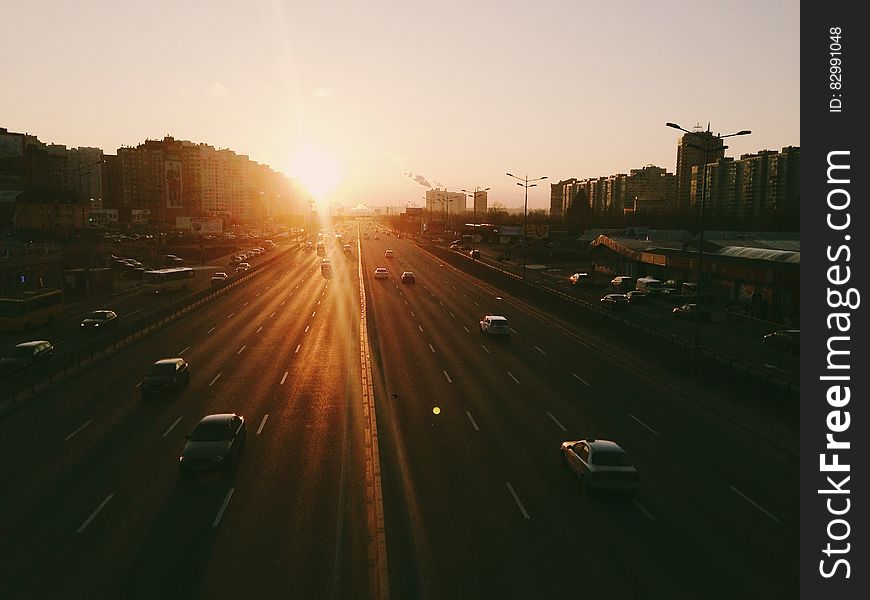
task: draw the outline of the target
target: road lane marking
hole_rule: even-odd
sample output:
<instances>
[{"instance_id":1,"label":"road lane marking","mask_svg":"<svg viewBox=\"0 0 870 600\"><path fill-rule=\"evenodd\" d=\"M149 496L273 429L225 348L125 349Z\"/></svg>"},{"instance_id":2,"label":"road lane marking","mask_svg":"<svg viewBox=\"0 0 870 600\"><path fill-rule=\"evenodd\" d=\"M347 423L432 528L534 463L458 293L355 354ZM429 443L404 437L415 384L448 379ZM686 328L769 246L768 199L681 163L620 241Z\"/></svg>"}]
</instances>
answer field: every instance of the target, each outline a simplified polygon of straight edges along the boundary
<instances>
[{"instance_id":1,"label":"road lane marking","mask_svg":"<svg viewBox=\"0 0 870 600\"><path fill-rule=\"evenodd\" d=\"M217 528L227 507L234 492L234 488L230 488L224 501L212 525L213 528Z\"/></svg>"},{"instance_id":2,"label":"road lane marking","mask_svg":"<svg viewBox=\"0 0 870 600\"><path fill-rule=\"evenodd\" d=\"M301 343L300 345L297 345L296 350L295 348L294 354L298 353L301 347Z\"/></svg>"},{"instance_id":3,"label":"road lane marking","mask_svg":"<svg viewBox=\"0 0 870 600\"><path fill-rule=\"evenodd\" d=\"M210 334L212 332L217 328L215 327L213 327L207 331L206 334Z\"/></svg>"},{"instance_id":4,"label":"road lane marking","mask_svg":"<svg viewBox=\"0 0 870 600\"><path fill-rule=\"evenodd\" d=\"M443 373L448 382L452 384L452 380L446 370L442 370Z\"/></svg>"},{"instance_id":5,"label":"road lane marking","mask_svg":"<svg viewBox=\"0 0 870 600\"><path fill-rule=\"evenodd\" d=\"M479 432L479 428L476 422L473 417L469 411L466 411L466 413L475 430Z\"/></svg>"},{"instance_id":6,"label":"road lane marking","mask_svg":"<svg viewBox=\"0 0 870 600\"><path fill-rule=\"evenodd\" d=\"M534 346L535 349L541 353L541 354L546 356L547 354L546 352L539 347L538 346Z\"/></svg>"},{"instance_id":7,"label":"road lane marking","mask_svg":"<svg viewBox=\"0 0 870 600\"><path fill-rule=\"evenodd\" d=\"M310 325L307 325L304 331L304 333L307 333L309 331L310 327Z\"/></svg>"},{"instance_id":8,"label":"road lane marking","mask_svg":"<svg viewBox=\"0 0 870 600\"><path fill-rule=\"evenodd\" d=\"M218 373L211 381L208 385L210 387L220 378L221 374L222 373Z\"/></svg>"},{"instance_id":9,"label":"road lane marking","mask_svg":"<svg viewBox=\"0 0 870 600\"><path fill-rule=\"evenodd\" d=\"M660 435L655 430L650 427L638 418L632 414L629 414L630 417L645 428L655 435Z\"/></svg>"},{"instance_id":10,"label":"road lane marking","mask_svg":"<svg viewBox=\"0 0 870 600\"><path fill-rule=\"evenodd\" d=\"M513 374L508 371L507 370L507 374L515 383L519 384L520 383Z\"/></svg>"},{"instance_id":11,"label":"road lane marking","mask_svg":"<svg viewBox=\"0 0 870 600\"><path fill-rule=\"evenodd\" d=\"M246 345L244 345L237 351L237 355L241 354L244 350L246 347Z\"/></svg>"},{"instance_id":12,"label":"road lane marking","mask_svg":"<svg viewBox=\"0 0 870 600\"><path fill-rule=\"evenodd\" d=\"M487 347L482 344L480 345L487 354L491 354L491 350L490 352Z\"/></svg>"},{"instance_id":13,"label":"road lane marking","mask_svg":"<svg viewBox=\"0 0 870 600\"><path fill-rule=\"evenodd\" d=\"M320 306L319 305L322 303L320 302L322 301L318 300L316 305Z\"/></svg>"},{"instance_id":14,"label":"road lane marking","mask_svg":"<svg viewBox=\"0 0 870 600\"><path fill-rule=\"evenodd\" d=\"M522 503L518 497L512 486L509 481L505 483L509 491L517 505L523 516L527 520L531 519L530 518Z\"/></svg>"},{"instance_id":15,"label":"road lane marking","mask_svg":"<svg viewBox=\"0 0 870 600\"><path fill-rule=\"evenodd\" d=\"M111 492L103 501L85 521L81 525L76 532L77 534L81 534L85 529L96 517L99 513L108 503L114 496L114 492Z\"/></svg>"},{"instance_id":16,"label":"road lane marking","mask_svg":"<svg viewBox=\"0 0 870 600\"><path fill-rule=\"evenodd\" d=\"M234 316L235 314L235 312L228 314L226 318L228 319Z\"/></svg>"},{"instance_id":17,"label":"road lane marking","mask_svg":"<svg viewBox=\"0 0 870 600\"><path fill-rule=\"evenodd\" d=\"M124 317L129 317L145 309L142 308L140 308L124 315Z\"/></svg>"},{"instance_id":18,"label":"road lane marking","mask_svg":"<svg viewBox=\"0 0 870 600\"><path fill-rule=\"evenodd\" d=\"M274 317L276 313L277 312L273 312L270 316L270 318L274 318Z\"/></svg>"},{"instance_id":19,"label":"road lane marking","mask_svg":"<svg viewBox=\"0 0 870 600\"><path fill-rule=\"evenodd\" d=\"M180 356L189 350L190 350L190 346L189 346L183 350L177 354Z\"/></svg>"},{"instance_id":20,"label":"road lane marking","mask_svg":"<svg viewBox=\"0 0 870 600\"><path fill-rule=\"evenodd\" d=\"M733 486L729 486L732 491L733 491L766 515L777 523L781 522L780 520L768 511L741 492Z\"/></svg>"},{"instance_id":21,"label":"road lane marking","mask_svg":"<svg viewBox=\"0 0 870 600\"><path fill-rule=\"evenodd\" d=\"M513 334L518 334L518 333L515 329L511 327L510 330Z\"/></svg>"},{"instance_id":22,"label":"road lane marking","mask_svg":"<svg viewBox=\"0 0 870 600\"><path fill-rule=\"evenodd\" d=\"M454 313L450 312L449 313L452 318L456 318L455 317Z\"/></svg>"},{"instance_id":23,"label":"road lane marking","mask_svg":"<svg viewBox=\"0 0 870 600\"><path fill-rule=\"evenodd\" d=\"M462 293L463 297L466 297L467 299L467 295L466 293Z\"/></svg>"},{"instance_id":24,"label":"road lane marking","mask_svg":"<svg viewBox=\"0 0 870 600\"><path fill-rule=\"evenodd\" d=\"M280 381L280 385L283 385L289 373L289 371L285 371Z\"/></svg>"},{"instance_id":25,"label":"road lane marking","mask_svg":"<svg viewBox=\"0 0 870 600\"><path fill-rule=\"evenodd\" d=\"M263 327L261 325L256 331L256 333L260 333L262 331Z\"/></svg>"},{"instance_id":26,"label":"road lane marking","mask_svg":"<svg viewBox=\"0 0 870 600\"><path fill-rule=\"evenodd\" d=\"M479 307L481 305L476 301L474 301L474 304Z\"/></svg>"},{"instance_id":27,"label":"road lane marking","mask_svg":"<svg viewBox=\"0 0 870 600\"><path fill-rule=\"evenodd\" d=\"M583 383L584 384L588 386L590 385L587 381L582 378L575 373L572 373L572 376Z\"/></svg>"},{"instance_id":28,"label":"road lane marking","mask_svg":"<svg viewBox=\"0 0 870 600\"><path fill-rule=\"evenodd\" d=\"M431 345L433 344L428 344L429 347L432 353L435 353L435 350L433 346Z\"/></svg>"},{"instance_id":29,"label":"road lane marking","mask_svg":"<svg viewBox=\"0 0 870 600\"><path fill-rule=\"evenodd\" d=\"M265 414L258 429L257 430L256 435L260 435L264 427L269 416L268 414Z\"/></svg>"},{"instance_id":30,"label":"road lane marking","mask_svg":"<svg viewBox=\"0 0 870 600\"><path fill-rule=\"evenodd\" d=\"M138 388L142 385L142 384L141 380L139 383L137 383L135 387Z\"/></svg>"},{"instance_id":31,"label":"road lane marking","mask_svg":"<svg viewBox=\"0 0 870 600\"><path fill-rule=\"evenodd\" d=\"M549 412L545 413L564 431L562 432L567 432L567 429L560 423L556 417Z\"/></svg>"},{"instance_id":32,"label":"road lane marking","mask_svg":"<svg viewBox=\"0 0 870 600\"><path fill-rule=\"evenodd\" d=\"M408 304L407 300L403 300L406 305L408 305Z\"/></svg>"},{"instance_id":33,"label":"road lane marking","mask_svg":"<svg viewBox=\"0 0 870 600\"><path fill-rule=\"evenodd\" d=\"M73 437L93 422L93 419L90 419L70 434L64 438L64 441L67 441Z\"/></svg>"},{"instance_id":34,"label":"road lane marking","mask_svg":"<svg viewBox=\"0 0 870 600\"><path fill-rule=\"evenodd\" d=\"M259 292L254 296L257 297L259 296L261 292Z\"/></svg>"},{"instance_id":35,"label":"road lane marking","mask_svg":"<svg viewBox=\"0 0 870 600\"><path fill-rule=\"evenodd\" d=\"M636 499L632 497L632 500L635 505L650 521L655 522L656 520L648 510Z\"/></svg>"},{"instance_id":36,"label":"road lane marking","mask_svg":"<svg viewBox=\"0 0 870 600\"><path fill-rule=\"evenodd\" d=\"M249 303L249 301L245 301L243 304L243 307L248 305Z\"/></svg>"},{"instance_id":37,"label":"road lane marking","mask_svg":"<svg viewBox=\"0 0 870 600\"><path fill-rule=\"evenodd\" d=\"M170 427L166 430L162 436L164 438L166 438L182 419L182 418L183 417L179 416Z\"/></svg>"},{"instance_id":38,"label":"road lane marking","mask_svg":"<svg viewBox=\"0 0 870 600\"><path fill-rule=\"evenodd\" d=\"M418 328L420 332L423 332L423 330L421 326L419 325L418 324Z\"/></svg>"},{"instance_id":39,"label":"road lane marking","mask_svg":"<svg viewBox=\"0 0 870 600\"><path fill-rule=\"evenodd\" d=\"M314 317L316 313L316 311L314 311L313 313L312 311L311 317Z\"/></svg>"},{"instance_id":40,"label":"road lane marking","mask_svg":"<svg viewBox=\"0 0 870 600\"><path fill-rule=\"evenodd\" d=\"M412 311L410 311L411 316L414 317L415 317L415 313Z\"/></svg>"},{"instance_id":41,"label":"road lane marking","mask_svg":"<svg viewBox=\"0 0 870 600\"><path fill-rule=\"evenodd\" d=\"M465 326L463 326L463 329L468 333L470 333L470 330Z\"/></svg>"},{"instance_id":42,"label":"road lane marking","mask_svg":"<svg viewBox=\"0 0 870 600\"><path fill-rule=\"evenodd\" d=\"M439 301L439 305L443 307L444 306L443 302Z\"/></svg>"},{"instance_id":43,"label":"road lane marking","mask_svg":"<svg viewBox=\"0 0 870 600\"><path fill-rule=\"evenodd\" d=\"M283 306L285 304L286 300L285 300L281 302L280 306Z\"/></svg>"}]
</instances>

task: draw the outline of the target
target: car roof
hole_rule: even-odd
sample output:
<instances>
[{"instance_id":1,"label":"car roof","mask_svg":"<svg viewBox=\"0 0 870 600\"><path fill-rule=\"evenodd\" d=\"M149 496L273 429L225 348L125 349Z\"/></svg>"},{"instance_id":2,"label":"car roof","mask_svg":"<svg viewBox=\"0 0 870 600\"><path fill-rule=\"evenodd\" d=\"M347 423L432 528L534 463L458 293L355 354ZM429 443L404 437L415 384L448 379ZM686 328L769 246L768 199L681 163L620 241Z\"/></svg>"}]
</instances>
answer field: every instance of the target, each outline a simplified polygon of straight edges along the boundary
<instances>
[{"instance_id":1,"label":"car roof","mask_svg":"<svg viewBox=\"0 0 870 600\"><path fill-rule=\"evenodd\" d=\"M597 439L593 440L582 440L589 445L593 452L604 451L619 452L624 453L624 450L619 445L612 441L608 440L600 440Z\"/></svg>"},{"instance_id":2,"label":"car roof","mask_svg":"<svg viewBox=\"0 0 870 600\"><path fill-rule=\"evenodd\" d=\"M384 267L378 267L377 266L376 271L385 271L388 270Z\"/></svg>"},{"instance_id":3,"label":"car roof","mask_svg":"<svg viewBox=\"0 0 870 600\"><path fill-rule=\"evenodd\" d=\"M157 361L154 363L155 365L160 364L177 364L184 361L183 360L183 359L179 357L175 358L169 358L161 359Z\"/></svg>"},{"instance_id":4,"label":"car roof","mask_svg":"<svg viewBox=\"0 0 870 600\"><path fill-rule=\"evenodd\" d=\"M404 275L413 275L413 272L409 271L405 271L401 274Z\"/></svg>"},{"instance_id":5,"label":"car roof","mask_svg":"<svg viewBox=\"0 0 870 600\"><path fill-rule=\"evenodd\" d=\"M232 417L240 416L235 413L222 413L220 414L216 414L208 415L202 418L198 424L202 424L207 423L229 421Z\"/></svg>"},{"instance_id":6,"label":"car roof","mask_svg":"<svg viewBox=\"0 0 870 600\"><path fill-rule=\"evenodd\" d=\"M486 317L488 317L492 320L503 320L507 321L507 318L503 316L499 315L486 315Z\"/></svg>"},{"instance_id":7,"label":"car roof","mask_svg":"<svg viewBox=\"0 0 870 600\"><path fill-rule=\"evenodd\" d=\"M46 340L36 340L34 341L30 341L21 343L16 345L17 348L26 348L44 344L51 344Z\"/></svg>"}]
</instances>

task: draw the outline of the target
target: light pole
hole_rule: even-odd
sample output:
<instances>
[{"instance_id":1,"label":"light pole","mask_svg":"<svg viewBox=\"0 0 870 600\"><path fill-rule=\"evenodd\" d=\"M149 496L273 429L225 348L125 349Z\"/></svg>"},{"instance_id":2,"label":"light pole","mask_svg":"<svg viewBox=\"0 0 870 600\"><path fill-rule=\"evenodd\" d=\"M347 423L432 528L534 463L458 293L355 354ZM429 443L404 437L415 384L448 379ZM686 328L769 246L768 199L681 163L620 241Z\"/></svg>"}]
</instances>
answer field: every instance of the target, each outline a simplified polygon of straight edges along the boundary
<instances>
[{"instance_id":1,"label":"light pole","mask_svg":"<svg viewBox=\"0 0 870 600\"><path fill-rule=\"evenodd\" d=\"M704 216L707 184L706 167L712 141L735 136L749 135L751 130L743 130L730 134L713 136L708 125L707 131L702 133L689 131L670 121L666 126L682 131L687 134L697 136L703 140L703 147L697 146L692 147L703 151L703 166L701 199L699 209L699 240L697 266L695 298L695 322L693 338L692 367L691 377L697 376L698 364L699 342L701 312L701 284L704 235ZM723 150L728 147L722 146Z\"/></svg>"},{"instance_id":2,"label":"light pole","mask_svg":"<svg viewBox=\"0 0 870 600\"><path fill-rule=\"evenodd\" d=\"M476 247L476 242L475 237L477 233L476 205L476 198L478 193L483 192L487 192L491 189L488 187L481 191L477 186L472 194L464 189L460 190L473 198L473 214L474 212L473 220L472 247L472 261L474 261L474 250Z\"/></svg>"},{"instance_id":3,"label":"light pole","mask_svg":"<svg viewBox=\"0 0 870 600\"><path fill-rule=\"evenodd\" d=\"M545 176L529 180L527 173L523 179L508 172L506 175L518 180L517 185L524 187L524 211L523 226L521 235L523 262L522 273L522 280L525 281L526 277L526 246L525 242L527 219L527 205L528 189L531 187L536 187L537 183L529 183L546 179L548 178Z\"/></svg>"}]
</instances>

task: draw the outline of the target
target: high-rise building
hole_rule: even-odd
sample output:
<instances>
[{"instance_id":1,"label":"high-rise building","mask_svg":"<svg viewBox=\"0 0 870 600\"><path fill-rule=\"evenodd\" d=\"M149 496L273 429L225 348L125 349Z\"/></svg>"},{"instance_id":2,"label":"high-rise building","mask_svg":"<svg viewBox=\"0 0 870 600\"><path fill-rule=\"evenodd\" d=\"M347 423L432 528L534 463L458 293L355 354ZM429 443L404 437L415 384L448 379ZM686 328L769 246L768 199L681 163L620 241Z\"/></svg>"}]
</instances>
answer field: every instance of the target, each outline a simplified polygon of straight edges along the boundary
<instances>
[{"instance_id":1,"label":"high-rise building","mask_svg":"<svg viewBox=\"0 0 870 600\"><path fill-rule=\"evenodd\" d=\"M488 193L484 190L475 190L473 193L473 212L477 217L479 219L483 217L487 214L488 206Z\"/></svg>"},{"instance_id":2,"label":"high-rise building","mask_svg":"<svg viewBox=\"0 0 870 600\"><path fill-rule=\"evenodd\" d=\"M626 179L625 208L641 212L659 212L672 210L674 206L675 188L675 176L664 169L653 165L648 165L640 169L632 169Z\"/></svg>"},{"instance_id":3,"label":"high-rise building","mask_svg":"<svg viewBox=\"0 0 870 600\"><path fill-rule=\"evenodd\" d=\"M429 219L432 221L443 221L448 219L453 222L453 214L458 218L464 218L466 210L466 194L463 192L451 192L437 188L426 190L426 207Z\"/></svg>"},{"instance_id":4,"label":"high-rise building","mask_svg":"<svg viewBox=\"0 0 870 600\"><path fill-rule=\"evenodd\" d=\"M678 142L676 172L676 189L675 208L680 210L690 208L692 173L692 167L700 166L705 163L705 146L706 150L706 163L715 162L724 156L724 145L722 139L706 131L697 131L690 134L684 134Z\"/></svg>"}]
</instances>

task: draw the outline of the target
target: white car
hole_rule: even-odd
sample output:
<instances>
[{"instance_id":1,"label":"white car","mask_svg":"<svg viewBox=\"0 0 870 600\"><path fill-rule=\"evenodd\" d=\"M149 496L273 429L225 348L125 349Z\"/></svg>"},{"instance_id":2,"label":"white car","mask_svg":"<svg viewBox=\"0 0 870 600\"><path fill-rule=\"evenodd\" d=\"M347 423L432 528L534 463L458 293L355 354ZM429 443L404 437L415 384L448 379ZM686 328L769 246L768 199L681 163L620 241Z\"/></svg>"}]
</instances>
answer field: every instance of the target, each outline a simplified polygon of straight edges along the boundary
<instances>
[{"instance_id":1,"label":"white car","mask_svg":"<svg viewBox=\"0 0 870 600\"><path fill-rule=\"evenodd\" d=\"M375 269L374 275L375 279L388 279L388 273L386 268L384 267L379 267Z\"/></svg>"},{"instance_id":2,"label":"white car","mask_svg":"<svg viewBox=\"0 0 870 600\"><path fill-rule=\"evenodd\" d=\"M392 258L394 257L394 253L393 250L389 249L387 249L386 251L385 249L384 256L386 258Z\"/></svg>"},{"instance_id":3,"label":"white car","mask_svg":"<svg viewBox=\"0 0 870 600\"><path fill-rule=\"evenodd\" d=\"M494 315L486 315L479 321L480 331L486 335L510 335L510 328L508 320L504 316Z\"/></svg>"},{"instance_id":4,"label":"white car","mask_svg":"<svg viewBox=\"0 0 870 600\"><path fill-rule=\"evenodd\" d=\"M589 440L566 441L561 444L561 452L563 460L582 482L587 492L595 490L633 493L639 489L640 481L638 472L629 460L623 449L613 441L589 439Z\"/></svg>"},{"instance_id":5,"label":"white car","mask_svg":"<svg viewBox=\"0 0 870 600\"><path fill-rule=\"evenodd\" d=\"M226 281L228 278L228 274L225 272L215 272L212 276L210 282L214 284L220 283Z\"/></svg>"},{"instance_id":6,"label":"white car","mask_svg":"<svg viewBox=\"0 0 870 600\"><path fill-rule=\"evenodd\" d=\"M250 264L246 262L242 262L236 267L236 271L237 273L244 272L250 269Z\"/></svg>"}]
</instances>

